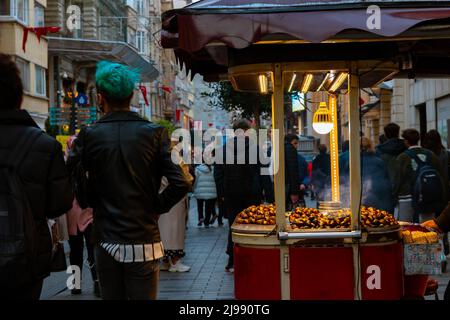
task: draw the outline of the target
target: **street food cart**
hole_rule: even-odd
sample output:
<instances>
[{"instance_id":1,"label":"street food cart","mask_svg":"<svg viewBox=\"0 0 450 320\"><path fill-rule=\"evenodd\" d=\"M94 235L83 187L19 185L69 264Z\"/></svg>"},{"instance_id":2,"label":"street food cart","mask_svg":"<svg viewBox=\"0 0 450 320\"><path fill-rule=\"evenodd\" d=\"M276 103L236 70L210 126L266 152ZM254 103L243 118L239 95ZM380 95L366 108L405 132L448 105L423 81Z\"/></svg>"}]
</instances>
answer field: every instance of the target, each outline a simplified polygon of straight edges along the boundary
<instances>
[{"instance_id":1,"label":"street food cart","mask_svg":"<svg viewBox=\"0 0 450 320\"><path fill-rule=\"evenodd\" d=\"M377 1L375 8L366 2L309 0L245 1L205 0L182 9L166 12L163 17L162 45L167 48L173 48L179 63L190 71L192 77L198 72L208 81L229 80L236 90L258 92L272 95L272 127L280 132L273 141L274 158L280 165L274 176L276 224L244 224L236 220L232 227L235 246L235 295L237 299L400 299L404 297L403 246L400 237L400 227L397 222L372 224L366 220L368 215L379 212L374 208L361 208L360 121L359 88L370 88L384 81L395 78L448 77L450 73L450 1ZM284 132L284 96L293 86L304 93L326 91L329 95L314 121L333 125L335 121L336 96L343 94L349 99L350 173L350 208L336 218L325 215L321 216L324 220L344 219L346 224L307 226L323 212L298 211L286 214L285 203ZM339 203L338 175L337 145L331 147L333 202ZM264 209L256 207L249 210L248 215L252 213L264 215ZM330 136L330 144L336 144L336 133L331 128ZM300 228L295 228L295 222L308 222Z\"/></svg>"}]
</instances>

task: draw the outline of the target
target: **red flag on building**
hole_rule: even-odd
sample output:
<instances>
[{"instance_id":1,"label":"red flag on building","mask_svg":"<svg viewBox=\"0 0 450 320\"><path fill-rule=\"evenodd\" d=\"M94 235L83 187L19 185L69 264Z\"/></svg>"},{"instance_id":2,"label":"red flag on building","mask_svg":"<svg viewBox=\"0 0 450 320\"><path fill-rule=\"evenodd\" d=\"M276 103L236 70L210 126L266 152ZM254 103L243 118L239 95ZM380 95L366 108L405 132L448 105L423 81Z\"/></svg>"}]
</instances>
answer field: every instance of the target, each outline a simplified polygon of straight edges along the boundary
<instances>
[{"instance_id":1,"label":"red flag on building","mask_svg":"<svg viewBox=\"0 0 450 320\"><path fill-rule=\"evenodd\" d=\"M144 98L146 106L150 106L149 105L147 97L147 90L145 86L140 85L139 88Z\"/></svg>"},{"instance_id":2,"label":"red flag on building","mask_svg":"<svg viewBox=\"0 0 450 320\"><path fill-rule=\"evenodd\" d=\"M162 85L161 88L163 91L170 93L172 92L172 88L167 86Z\"/></svg>"},{"instance_id":3,"label":"red flag on building","mask_svg":"<svg viewBox=\"0 0 450 320\"><path fill-rule=\"evenodd\" d=\"M177 109L176 110L176 121L179 122L181 117L181 111L183 110Z\"/></svg>"},{"instance_id":4,"label":"red flag on building","mask_svg":"<svg viewBox=\"0 0 450 320\"><path fill-rule=\"evenodd\" d=\"M41 36L46 35L49 33L55 33L59 32L61 28L59 27L23 27L23 35L22 48L25 53L26 49L26 44L28 37L28 32L30 31L35 33L37 37L39 42L40 42L40 40Z\"/></svg>"}]
</instances>

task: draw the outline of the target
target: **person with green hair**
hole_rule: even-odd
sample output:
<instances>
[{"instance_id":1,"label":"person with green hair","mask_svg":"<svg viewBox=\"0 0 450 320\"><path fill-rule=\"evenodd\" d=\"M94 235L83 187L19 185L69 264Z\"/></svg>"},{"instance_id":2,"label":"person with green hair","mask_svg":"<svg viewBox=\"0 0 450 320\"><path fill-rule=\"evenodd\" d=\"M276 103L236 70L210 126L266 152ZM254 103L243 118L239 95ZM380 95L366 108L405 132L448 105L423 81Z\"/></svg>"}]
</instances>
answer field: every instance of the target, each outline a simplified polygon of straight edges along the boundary
<instances>
[{"instance_id":1,"label":"person with green hair","mask_svg":"<svg viewBox=\"0 0 450 320\"><path fill-rule=\"evenodd\" d=\"M77 185L87 185L87 195L78 195L87 199L87 206L93 208L93 217L82 217L81 220L93 219L93 233L94 251L102 298L107 299L157 299L160 259L165 255L158 226L159 215L166 213L188 193L189 184L180 166L172 162L169 137L166 129L144 119L137 113L130 111L130 104L136 85L140 78L139 72L121 64L102 60L97 66L96 75L97 101L98 107L106 114L92 126L83 128L74 142L67 163L70 172L76 172L81 167L87 173L80 176L87 181L79 181ZM168 185L163 192L158 193L163 175L167 179Z\"/></svg>"}]
</instances>

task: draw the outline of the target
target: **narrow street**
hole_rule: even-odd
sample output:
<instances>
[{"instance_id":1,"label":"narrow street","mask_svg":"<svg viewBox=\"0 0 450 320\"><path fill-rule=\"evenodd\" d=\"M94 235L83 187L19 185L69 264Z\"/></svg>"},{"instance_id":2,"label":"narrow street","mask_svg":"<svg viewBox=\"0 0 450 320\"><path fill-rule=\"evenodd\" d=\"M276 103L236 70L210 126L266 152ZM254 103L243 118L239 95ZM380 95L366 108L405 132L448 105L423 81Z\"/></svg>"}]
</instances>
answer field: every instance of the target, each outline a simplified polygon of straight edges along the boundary
<instances>
[{"instance_id":1,"label":"narrow street","mask_svg":"<svg viewBox=\"0 0 450 320\"><path fill-rule=\"evenodd\" d=\"M197 211L195 198L191 203L186 241L184 264L193 267L188 273L173 273L166 271L160 272L159 300L213 300L234 299L233 274L226 273L224 270L228 257L226 253L227 235L228 227L226 221L223 227L218 227L216 223L208 229L197 226ZM82 282L82 295L73 295L66 287L66 282L68 275L64 272L54 273L45 280L41 299L48 300L98 300L93 294L92 283L86 264L82 272L86 275ZM66 253L70 252L67 245Z\"/></svg>"}]
</instances>

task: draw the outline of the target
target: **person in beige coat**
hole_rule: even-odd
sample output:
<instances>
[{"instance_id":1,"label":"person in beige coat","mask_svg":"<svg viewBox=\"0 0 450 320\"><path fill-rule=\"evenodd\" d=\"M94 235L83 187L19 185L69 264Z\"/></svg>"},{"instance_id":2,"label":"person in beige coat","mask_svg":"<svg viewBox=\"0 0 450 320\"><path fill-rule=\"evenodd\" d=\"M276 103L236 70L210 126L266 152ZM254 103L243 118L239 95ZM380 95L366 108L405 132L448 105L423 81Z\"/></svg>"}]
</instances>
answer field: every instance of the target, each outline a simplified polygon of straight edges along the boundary
<instances>
[{"instance_id":1,"label":"person in beige coat","mask_svg":"<svg viewBox=\"0 0 450 320\"><path fill-rule=\"evenodd\" d=\"M162 241L164 249L164 255L160 269L161 271L180 272L188 272L191 268L183 264L181 260L185 254L184 250L186 225L189 210L188 197L186 196L174 206L171 208L169 212L161 215L158 222ZM192 185L194 178L189 172L189 166L184 164L182 165L183 171L192 187ZM167 179L163 176L160 193L167 187Z\"/></svg>"}]
</instances>

